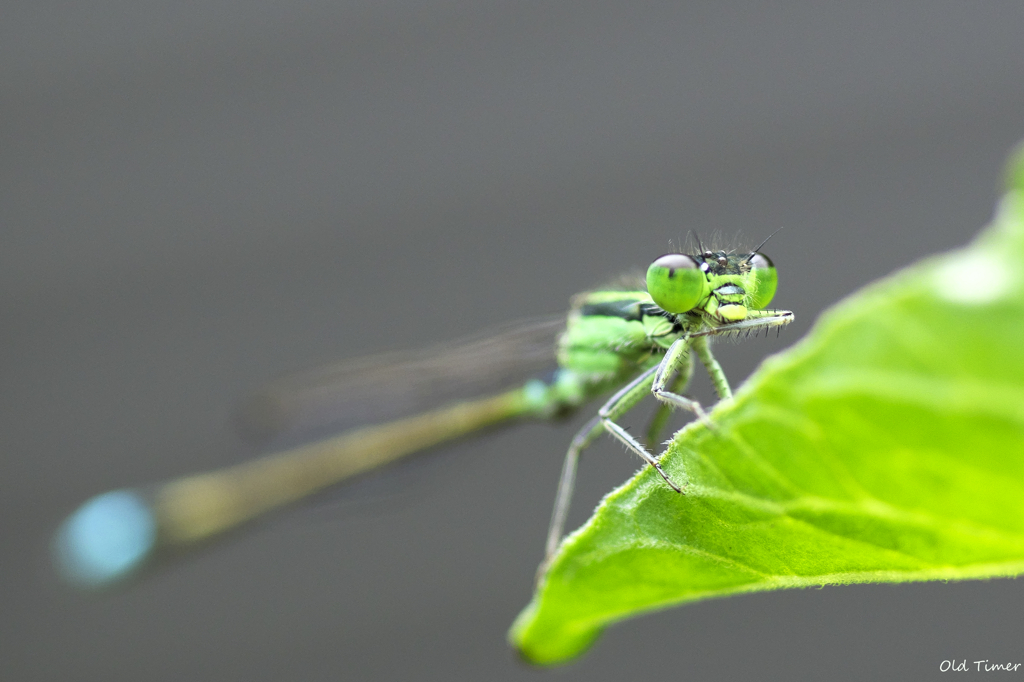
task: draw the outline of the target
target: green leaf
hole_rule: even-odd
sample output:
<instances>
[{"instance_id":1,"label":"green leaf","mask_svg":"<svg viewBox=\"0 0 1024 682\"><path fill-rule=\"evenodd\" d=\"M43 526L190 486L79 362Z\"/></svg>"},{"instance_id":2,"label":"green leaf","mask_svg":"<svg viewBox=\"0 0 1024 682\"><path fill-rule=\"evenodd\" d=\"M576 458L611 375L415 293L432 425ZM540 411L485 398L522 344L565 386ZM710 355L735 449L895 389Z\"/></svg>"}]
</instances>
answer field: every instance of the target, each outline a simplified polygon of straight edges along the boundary
<instances>
[{"instance_id":1,"label":"green leaf","mask_svg":"<svg viewBox=\"0 0 1024 682\"><path fill-rule=\"evenodd\" d=\"M1007 167L1010 187L991 226L968 248L924 260L858 292L825 313L808 336L795 347L766 361L736 395L712 412L717 432L693 423L677 434L662 463L672 479L686 484L685 497L672 492L649 467L606 497L589 521L565 541L534 598L515 623L509 638L529 661L556 665L585 651L607 624L644 612L699 599L772 589L864 582L896 582L1013 576L1024 572L1024 159L1023 153Z\"/></svg>"}]
</instances>

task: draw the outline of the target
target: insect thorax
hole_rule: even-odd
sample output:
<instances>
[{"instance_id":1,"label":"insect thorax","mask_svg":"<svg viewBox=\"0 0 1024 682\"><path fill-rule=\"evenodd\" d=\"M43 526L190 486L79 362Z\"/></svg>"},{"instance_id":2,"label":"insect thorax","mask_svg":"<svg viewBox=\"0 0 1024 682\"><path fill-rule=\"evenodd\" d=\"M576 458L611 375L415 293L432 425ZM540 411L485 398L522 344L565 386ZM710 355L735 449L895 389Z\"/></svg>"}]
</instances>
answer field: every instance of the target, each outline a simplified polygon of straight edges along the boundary
<instances>
[{"instance_id":1,"label":"insect thorax","mask_svg":"<svg viewBox=\"0 0 1024 682\"><path fill-rule=\"evenodd\" d=\"M575 372L593 382L616 381L632 375L656 361L668 346L683 333L683 327L677 319L683 317L666 313L654 304L649 294L643 291L598 291L577 296L574 300L565 331L559 339L558 358L561 368Z\"/></svg>"}]
</instances>

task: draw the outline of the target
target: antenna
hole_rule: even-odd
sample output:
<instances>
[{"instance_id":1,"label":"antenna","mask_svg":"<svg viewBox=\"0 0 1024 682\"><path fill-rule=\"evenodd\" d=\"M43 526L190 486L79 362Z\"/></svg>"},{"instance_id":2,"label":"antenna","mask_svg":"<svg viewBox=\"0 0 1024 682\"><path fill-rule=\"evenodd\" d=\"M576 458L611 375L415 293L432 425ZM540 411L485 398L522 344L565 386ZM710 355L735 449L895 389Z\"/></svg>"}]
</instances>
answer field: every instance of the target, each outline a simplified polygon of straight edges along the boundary
<instances>
[{"instance_id":1,"label":"antenna","mask_svg":"<svg viewBox=\"0 0 1024 682\"><path fill-rule=\"evenodd\" d=\"M704 248L699 237L693 229L689 229L689 234L694 238L697 243L699 250L699 255L703 256L705 252Z\"/></svg>"},{"instance_id":2,"label":"antenna","mask_svg":"<svg viewBox=\"0 0 1024 682\"><path fill-rule=\"evenodd\" d=\"M784 228L780 227L775 231L768 236L763 242L750 252L750 255L744 260L747 261L751 260L756 253L776 234Z\"/></svg>"}]
</instances>

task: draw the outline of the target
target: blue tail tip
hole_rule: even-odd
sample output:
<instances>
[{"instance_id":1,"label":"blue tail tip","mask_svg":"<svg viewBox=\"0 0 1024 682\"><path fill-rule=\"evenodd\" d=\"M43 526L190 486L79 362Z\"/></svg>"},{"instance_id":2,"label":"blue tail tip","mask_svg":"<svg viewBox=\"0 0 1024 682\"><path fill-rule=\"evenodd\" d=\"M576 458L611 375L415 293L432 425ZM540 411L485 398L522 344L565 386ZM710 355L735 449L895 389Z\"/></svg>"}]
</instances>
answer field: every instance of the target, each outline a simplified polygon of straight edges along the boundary
<instances>
[{"instance_id":1,"label":"blue tail tip","mask_svg":"<svg viewBox=\"0 0 1024 682\"><path fill-rule=\"evenodd\" d=\"M52 548L55 565L62 578L73 586L90 589L105 587L127 577L142 566L156 544L157 524L151 507L138 492L130 490L115 490L97 496L87 501L64 521L55 535Z\"/></svg>"}]
</instances>

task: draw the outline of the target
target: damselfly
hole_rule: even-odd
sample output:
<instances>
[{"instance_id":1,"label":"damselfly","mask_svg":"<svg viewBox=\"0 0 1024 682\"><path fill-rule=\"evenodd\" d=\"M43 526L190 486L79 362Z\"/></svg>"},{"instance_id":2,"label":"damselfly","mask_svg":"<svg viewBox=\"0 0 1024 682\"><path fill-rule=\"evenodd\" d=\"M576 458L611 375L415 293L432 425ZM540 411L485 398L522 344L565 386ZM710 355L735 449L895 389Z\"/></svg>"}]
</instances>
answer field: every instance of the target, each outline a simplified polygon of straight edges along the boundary
<instances>
[{"instance_id":1,"label":"damselfly","mask_svg":"<svg viewBox=\"0 0 1024 682\"><path fill-rule=\"evenodd\" d=\"M61 575L74 585L91 588L109 586L163 557L179 554L265 514L401 457L491 426L526 418L551 419L562 416L607 393L613 394L574 437L565 456L548 533L542 570L558 548L569 507L580 453L599 435L607 433L660 472L666 484L681 494L684 490L661 469L658 457L617 422L648 393L661 402L647 432L647 443L657 443L672 408L687 409L709 428L715 428L700 403L682 394L692 375L694 354L708 371L720 400L731 398L731 388L709 345L712 338L778 328L792 321L792 312L766 309L777 288L777 272L772 262L756 248L748 252L707 251L699 242L696 254L669 253L651 263L644 282L576 295L566 318L535 321L490 337L408 356L389 355L316 370L273 383L246 404L247 425L272 439L291 433L318 433L346 428L338 435L298 446L246 463L145 488L114 490L90 499L65 520L54 538L54 557ZM546 379L523 379L522 371L537 372L549 362L557 367ZM437 407L407 416L427 403Z\"/></svg>"}]
</instances>

